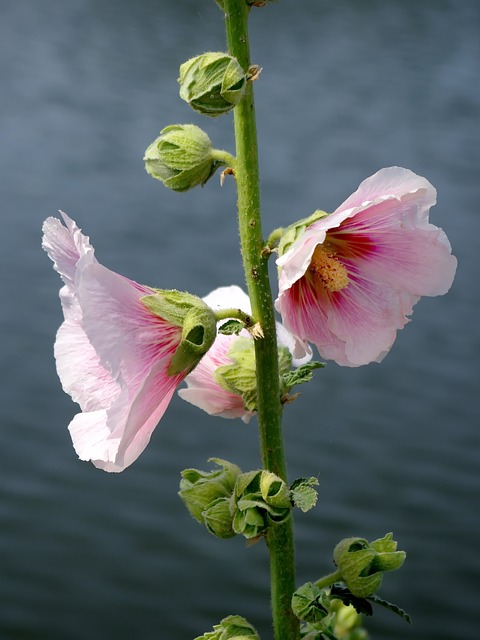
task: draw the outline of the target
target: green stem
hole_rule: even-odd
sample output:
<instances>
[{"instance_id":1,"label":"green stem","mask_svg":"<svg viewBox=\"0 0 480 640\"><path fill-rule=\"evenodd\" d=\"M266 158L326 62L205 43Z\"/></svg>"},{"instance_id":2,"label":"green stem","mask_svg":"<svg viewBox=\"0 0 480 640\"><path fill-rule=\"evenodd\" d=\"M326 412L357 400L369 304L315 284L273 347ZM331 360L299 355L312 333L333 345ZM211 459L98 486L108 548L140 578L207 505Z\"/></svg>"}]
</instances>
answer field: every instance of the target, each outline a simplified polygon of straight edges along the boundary
<instances>
[{"instance_id":1,"label":"green stem","mask_svg":"<svg viewBox=\"0 0 480 640\"><path fill-rule=\"evenodd\" d=\"M236 163L235 158L231 154L226 151L217 149L212 149L211 154L212 158L223 165L234 168Z\"/></svg>"},{"instance_id":2,"label":"green stem","mask_svg":"<svg viewBox=\"0 0 480 640\"><path fill-rule=\"evenodd\" d=\"M314 583L318 588L324 588L336 582L342 581L342 573L338 570L321 578Z\"/></svg>"},{"instance_id":3,"label":"green stem","mask_svg":"<svg viewBox=\"0 0 480 640\"><path fill-rule=\"evenodd\" d=\"M260 323L264 337L255 341L257 377L257 410L263 466L287 481L286 466L282 433L282 409L280 399L278 356L274 310L268 271L268 256L263 252L264 244L261 226L257 138L253 91L253 84L249 82L244 96L234 110L234 123L236 143L236 157L235 172L238 194L238 214L241 249L247 286L254 318ZM291 517L285 523L270 526L267 535L267 543L270 555L271 585L271 602L275 640L299 640L299 622L291 610L291 598L295 588L295 572L293 526ZM248 33L248 17L249 9L246 0L224 0L227 41L230 55L235 56L245 71L251 66Z\"/></svg>"}]
</instances>

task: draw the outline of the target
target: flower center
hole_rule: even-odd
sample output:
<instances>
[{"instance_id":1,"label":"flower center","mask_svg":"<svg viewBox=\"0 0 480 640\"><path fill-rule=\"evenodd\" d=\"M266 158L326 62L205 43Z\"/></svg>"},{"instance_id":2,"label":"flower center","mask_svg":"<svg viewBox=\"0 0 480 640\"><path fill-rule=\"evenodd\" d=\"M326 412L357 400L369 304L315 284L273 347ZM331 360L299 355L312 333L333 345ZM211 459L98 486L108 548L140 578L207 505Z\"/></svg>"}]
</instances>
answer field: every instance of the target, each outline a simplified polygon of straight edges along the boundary
<instances>
[{"instance_id":1,"label":"flower center","mask_svg":"<svg viewBox=\"0 0 480 640\"><path fill-rule=\"evenodd\" d=\"M335 252L327 250L329 249L322 245L317 245L314 251L309 268L314 275L320 279L326 289L333 292L337 292L342 290L347 287L349 282L348 273L346 268L339 259L335 257Z\"/></svg>"}]
</instances>

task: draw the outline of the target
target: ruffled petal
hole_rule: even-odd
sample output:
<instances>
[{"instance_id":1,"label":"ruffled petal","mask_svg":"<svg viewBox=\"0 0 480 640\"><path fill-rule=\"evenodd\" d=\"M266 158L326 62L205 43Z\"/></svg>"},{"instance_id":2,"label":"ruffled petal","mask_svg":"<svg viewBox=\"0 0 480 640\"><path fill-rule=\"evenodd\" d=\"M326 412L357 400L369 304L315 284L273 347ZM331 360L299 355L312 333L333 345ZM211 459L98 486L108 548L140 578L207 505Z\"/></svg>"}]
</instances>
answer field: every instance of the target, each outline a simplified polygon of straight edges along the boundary
<instances>
[{"instance_id":1,"label":"ruffled petal","mask_svg":"<svg viewBox=\"0 0 480 640\"><path fill-rule=\"evenodd\" d=\"M53 217L45 221L43 244L65 284L60 293L65 319L57 334L55 349L57 368L63 387L82 408L82 413L75 416L69 427L75 449L82 460L91 460L95 465L108 471L121 471L132 463L145 448L157 423L163 415L177 386L186 374L168 376L168 368L181 339L182 329L153 314L142 302L141 297L154 293L153 289L138 284L103 267L96 259L88 239L68 216L62 214L66 226Z\"/></svg>"}]
</instances>

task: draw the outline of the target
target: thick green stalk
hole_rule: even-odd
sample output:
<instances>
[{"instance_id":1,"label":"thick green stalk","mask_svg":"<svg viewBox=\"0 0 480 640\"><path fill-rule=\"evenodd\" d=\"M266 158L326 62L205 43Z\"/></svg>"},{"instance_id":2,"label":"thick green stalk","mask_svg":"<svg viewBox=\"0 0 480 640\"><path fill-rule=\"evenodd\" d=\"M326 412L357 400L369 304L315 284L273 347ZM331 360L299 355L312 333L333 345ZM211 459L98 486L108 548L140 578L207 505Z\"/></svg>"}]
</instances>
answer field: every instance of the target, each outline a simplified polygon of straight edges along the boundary
<instances>
[{"instance_id":1,"label":"thick green stalk","mask_svg":"<svg viewBox=\"0 0 480 640\"><path fill-rule=\"evenodd\" d=\"M274 311L268 269L268 256L261 250L265 247L261 225L257 137L253 90L253 84L249 82L242 100L234 109L234 121L236 144L235 175L238 193L238 213L241 248L247 286L254 318L261 325L263 337L255 341L257 377L257 409L263 466L286 480L286 467L282 433L282 409L280 399L278 357ZM291 597L295 589L295 575L293 525L290 517L285 523L271 526L267 534L267 543L270 555L272 609L275 640L297 640L299 636L299 623L291 610ZM230 54L235 56L245 71L250 67L248 31L248 20L249 8L246 0L224 0L227 40Z\"/></svg>"}]
</instances>

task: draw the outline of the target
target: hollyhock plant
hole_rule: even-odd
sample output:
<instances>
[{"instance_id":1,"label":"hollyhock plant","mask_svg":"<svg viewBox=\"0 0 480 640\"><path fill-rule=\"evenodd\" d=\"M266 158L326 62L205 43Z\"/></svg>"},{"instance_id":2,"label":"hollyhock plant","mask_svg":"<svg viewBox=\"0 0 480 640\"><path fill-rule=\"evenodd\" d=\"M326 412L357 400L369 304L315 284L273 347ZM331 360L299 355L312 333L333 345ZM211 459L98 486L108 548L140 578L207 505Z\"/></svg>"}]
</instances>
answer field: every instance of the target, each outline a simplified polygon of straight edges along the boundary
<instances>
[{"instance_id":1,"label":"hollyhock plant","mask_svg":"<svg viewBox=\"0 0 480 640\"><path fill-rule=\"evenodd\" d=\"M427 180L404 168L392 167L383 169L361 183L356 192L330 215L320 212L288 229L279 244L279 294L275 304L287 328L297 336L316 345L321 356L345 366L355 366L381 361L393 344L397 333L408 321L414 305L423 296L445 295L453 281L457 262L445 233L428 221L429 209L436 203L436 190Z\"/></svg>"},{"instance_id":2,"label":"hollyhock plant","mask_svg":"<svg viewBox=\"0 0 480 640\"><path fill-rule=\"evenodd\" d=\"M64 283L59 293L65 319L57 334L54 350L58 374L64 389L81 408L82 412L76 415L68 426L75 449L81 460L91 460L96 467L113 472L121 471L137 459L148 443L155 427L164 413L176 388L212 343L216 332L216 323L212 312L201 300L191 295L158 290L138 284L102 266L96 259L88 238L66 214L61 213L65 225L57 218L48 218L43 225L43 245Z\"/></svg>"},{"instance_id":3,"label":"hollyhock plant","mask_svg":"<svg viewBox=\"0 0 480 640\"><path fill-rule=\"evenodd\" d=\"M240 418L247 424L255 412L246 408L244 398L228 389L225 384L220 384L218 373L223 367L227 367L232 364L232 349L239 345L239 339L243 342L248 350L249 343L253 346L253 339L244 328L238 335L226 335L218 333L213 345L196 368L186 378L187 388L182 388L178 392L181 398L205 411L209 414L226 418ZM241 309L245 314L251 314L251 307L249 297L240 287L234 285L217 288L202 299L214 311L233 308ZM277 322L277 337L279 345L288 349L292 357L292 365L297 367L309 361L312 355L310 348L307 344L291 335L281 324ZM224 319L217 324L224 324Z\"/></svg>"}]
</instances>

